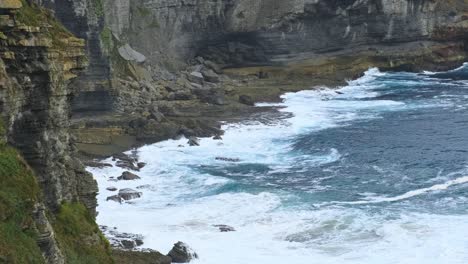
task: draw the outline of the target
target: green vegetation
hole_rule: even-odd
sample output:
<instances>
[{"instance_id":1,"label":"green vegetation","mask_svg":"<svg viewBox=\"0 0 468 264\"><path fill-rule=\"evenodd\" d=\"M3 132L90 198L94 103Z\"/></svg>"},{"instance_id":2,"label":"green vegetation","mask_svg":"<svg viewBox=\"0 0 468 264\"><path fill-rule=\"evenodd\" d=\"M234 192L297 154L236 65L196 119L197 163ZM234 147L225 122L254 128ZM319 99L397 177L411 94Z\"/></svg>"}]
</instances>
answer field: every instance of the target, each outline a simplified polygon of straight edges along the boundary
<instances>
[{"instance_id":1,"label":"green vegetation","mask_svg":"<svg viewBox=\"0 0 468 264\"><path fill-rule=\"evenodd\" d=\"M31 170L16 151L12 148L7 146L4 142L0 142L0 245L0 263L4 262L9 263L44 263L40 249L36 243L37 234L32 214L39 195L39 188ZM0 120L0 139L4 136L5 131Z\"/></svg>"},{"instance_id":2,"label":"green vegetation","mask_svg":"<svg viewBox=\"0 0 468 264\"><path fill-rule=\"evenodd\" d=\"M112 38L112 34L111 30L107 27L104 27L100 35L101 40L105 50L108 52L112 49L112 45L113 41Z\"/></svg>"},{"instance_id":3,"label":"green vegetation","mask_svg":"<svg viewBox=\"0 0 468 264\"><path fill-rule=\"evenodd\" d=\"M53 46L59 48L65 48L64 40L73 36L51 13L49 10L34 5L30 5L26 0L22 0L23 6L16 15L16 19L20 22L27 26L38 27L43 26L44 23L51 25L49 26L47 34L52 41Z\"/></svg>"},{"instance_id":4,"label":"green vegetation","mask_svg":"<svg viewBox=\"0 0 468 264\"><path fill-rule=\"evenodd\" d=\"M92 5L94 6L94 10L97 17L100 18L104 16L104 10L103 5L101 1L102 0L92 0Z\"/></svg>"},{"instance_id":5,"label":"green vegetation","mask_svg":"<svg viewBox=\"0 0 468 264\"><path fill-rule=\"evenodd\" d=\"M110 255L110 247L109 243L104 236L103 236L93 218L82 204L78 203L64 203L61 207L56 217L56 220L53 225L56 233L56 237L65 256L66 256L68 264L97 264L114 263Z\"/></svg>"}]
</instances>

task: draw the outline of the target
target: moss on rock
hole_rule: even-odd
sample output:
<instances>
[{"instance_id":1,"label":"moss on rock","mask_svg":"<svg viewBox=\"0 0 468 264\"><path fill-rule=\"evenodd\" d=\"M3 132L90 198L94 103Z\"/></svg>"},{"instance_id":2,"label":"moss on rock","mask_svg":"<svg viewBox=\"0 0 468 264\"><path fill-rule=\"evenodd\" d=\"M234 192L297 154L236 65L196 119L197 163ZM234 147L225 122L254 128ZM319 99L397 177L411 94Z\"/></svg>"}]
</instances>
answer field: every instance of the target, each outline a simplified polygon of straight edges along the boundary
<instances>
[{"instance_id":1,"label":"moss on rock","mask_svg":"<svg viewBox=\"0 0 468 264\"><path fill-rule=\"evenodd\" d=\"M99 264L114 263L110 255L110 244L100 231L92 216L85 207L85 206L80 203L63 203L56 217L56 219L53 225L56 233L56 237L63 252L69 264Z\"/></svg>"},{"instance_id":2,"label":"moss on rock","mask_svg":"<svg viewBox=\"0 0 468 264\"><path fill-rule=\"evenodd\" d=\"M37 234L33 217L34 206L38 200L39 194L39 188L32 171L17 152L17 151L3 143L0 142L0 245L0 262L11 263L44 263L41 251L36 242ZM4 136L5 131L0 120L0 139Z\"/></svg>"}]
</instances>

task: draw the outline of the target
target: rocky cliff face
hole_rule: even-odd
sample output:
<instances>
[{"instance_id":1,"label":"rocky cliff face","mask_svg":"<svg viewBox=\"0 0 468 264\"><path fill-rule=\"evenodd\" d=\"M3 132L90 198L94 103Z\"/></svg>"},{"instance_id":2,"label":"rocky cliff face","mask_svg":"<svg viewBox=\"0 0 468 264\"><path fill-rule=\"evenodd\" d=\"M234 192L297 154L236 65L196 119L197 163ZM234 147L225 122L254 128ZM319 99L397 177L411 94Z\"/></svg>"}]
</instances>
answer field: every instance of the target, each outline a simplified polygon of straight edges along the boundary
<instances>
[{"instance_id":1,"label":"rocky cliff face","mask_svg":"<svg viewBox=\"0 0 468 264\"><path fill-rule=\"evenodd\" d=\"M85 171L80 161L76 159L72 137L69 131L70 121L70 106L73 90L69 84L87 65L84 41L75 37L64 28L48 11L33 7L23 1L16 0L0 1L0 114L4 131L1 136L5 138L8 144L14 146L32 169L41 190L39 193L32 193L30 199L35 202L33 208L27 210L11 209L20 211L0 219L0 224L14 225L16 214L25 215L23 219L32 219L31 229L36 238L36 242L42 252L43 260L28 256L29 252L21 252L21 242L16 245L14 240L0 242L7 244L0 251L0 259L6 259L6 263L68 263L73 252L67 248L69 236L76 235L75 242L85 239L91 240L88 246L95 247L98 253L105 241L101 239L95 222L89 224L95 229L83 234L70 224L69 229L57 232L56 227L61 225L64 220L56 217L60 217L66 205L79 207L85 205L86 209L71 216L79 219L87 215L95 215L97 186L91 175ZM2 184L8 182L8 177L17 177L18 190L6 186L1 198L2 202L8 197L14 197L22 192L23 172L11 170L3 175ZM14 168L14 159L20 159L12 155L11 160L6 159L2 169ZM17 225L25 225L20 219ZM86 219L79 224L86 225Z\"/></svg>"},{"instance_id":2,"label":"rocky cliff face","mask_svg":"<svg viewBox=\"0 0 468 264\"><path fill-rule=\"evenodd\" d=\"M101 65L107 71L94 71L100 87L91 89L85 88L75 97L74 126L80 149L86 149L95 154L113 152L127 148L143 140L159 140L180 134L203 135L202 131L216 131L214 123L206 119L226 118L221 113L243 111L244 106L237 103L239 97L244 94L256 100L270 100L283 91L302 89L321 84L336 85L347 79L356 77L369 67L380 67L387 70L400 69L417 71L422 69L441 70L456 66L465 60L467 54L465 46L468 4L463 0L289 0L285 1L267 0L250 1L242 0L219 0L213 1L191 0L137 0L133 1L115 0L83 1L62 1L70 4L47 4L54 9L63 22L79 36L87 37L88 52L97 65ZM201 88L189 73L213 70L220 72L218 68L224 68L224 73L235 78L228 80L221 78L222 85L204 80ZM76 18L88 26L76 26L72 17ZM92 81L88 75L82 78Z\"/></svg>"}]
</instances>

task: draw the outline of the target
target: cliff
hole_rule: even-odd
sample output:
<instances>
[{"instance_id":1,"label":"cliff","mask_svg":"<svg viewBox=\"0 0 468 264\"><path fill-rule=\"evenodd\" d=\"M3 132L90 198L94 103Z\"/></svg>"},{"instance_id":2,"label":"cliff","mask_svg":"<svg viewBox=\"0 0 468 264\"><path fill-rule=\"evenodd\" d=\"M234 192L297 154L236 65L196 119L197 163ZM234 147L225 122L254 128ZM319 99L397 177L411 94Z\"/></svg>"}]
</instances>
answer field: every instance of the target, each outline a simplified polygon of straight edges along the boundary
<instances>
[{"instance_id":1,"label":"cliff","mask_svg":"<svg viewBox=\"0 0 468 264\"><path fill-rule=\"evenodd\" d=\"M0 174L1 179L0 206L2 214L0 221L0 259L7 263L103 263L110 262L109 249L94 220L97 186L91 175L85 171L83 165L74 156L72 138L69 132L70 99L73 92L68 83L87 65L84 50L84 41L75 37L59 24L48 11L33 7L25 2L10 0L0 2L0 111L3 121L1 131L2 144L0 148L1 161ZM7 146L14 146L20 153Z\"/></svg>"},{"instance_id":2,"label":"cliff","mask_svg":"<svg viewBox=\"0 0 468 264\"><path fill-rule=\"evenodd\" d=\"M282 92L313 88L320 85L336 86L359 75L370 67L379 67L385 70L445 70L461 64L467 59L468 1L463 0L153 0L0 0L0 114L4 122L0 134L0 210L0 238L16 233L16 239L0 239L0 262L27 263L111 263L108 246L94 222L97 186L91 175L85 171L78 157L111 155L141 144L180 136L205 136L221 134L218 120L232 120L257 111L252 105L257 100L276 100Z\"/></svg>"},{"instance_id":3,"label":"cliff","mask_svg":"<svg viewBox=\"0 0 468 264\"><path fill-rule=\"evenodd\" d=\"M460 65L466 58L466 36L468 4L463 0L335 0L289 0L285 1L265 0L252 1L240 0L219 0L213 1L191 0L151 0L47 1L41 3L54 10L57 17L76 35L85 38L91 67L74 82L80 88L72 102L73 112L72 127L78 141L78 148L88 154L111 154L145 142L151 142L173 137L179 134L200 136L219 133L216 120L227 119L250 112L238 99L243 96L254 100L275 100L281 92L304 89L319 85L335 86L358 76L369 67L379 67L385 70L443 70ZM206 76L200 81L190 75L193 71L213 75L215 79Z\"/></svg>"}]
</instances>

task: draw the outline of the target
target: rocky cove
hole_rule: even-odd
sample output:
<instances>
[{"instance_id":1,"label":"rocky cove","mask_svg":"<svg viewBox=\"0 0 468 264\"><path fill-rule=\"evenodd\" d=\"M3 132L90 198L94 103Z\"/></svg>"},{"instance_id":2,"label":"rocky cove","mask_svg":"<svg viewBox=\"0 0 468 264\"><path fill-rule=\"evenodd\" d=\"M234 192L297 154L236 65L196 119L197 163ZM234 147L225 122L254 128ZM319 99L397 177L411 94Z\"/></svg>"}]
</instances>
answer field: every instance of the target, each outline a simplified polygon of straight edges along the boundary
<instances>
[{"instance_id":1,"label":"rocky cove","mask_svg":"<svg viewBox=\"0 0 468 264\"><path fill-rule=\"evenodd\" d=\"M44 0L0 0L0 113L3 121L0 130L0 177L0 263L154 263L169 263L171 259L156 252L114 251L95 222L98 188L96 182L84 166L104 166L93 160L114 156L118 162L132 173L144 167L120 153L147 144L185 136L196 146L200 137L224 137L220 121L234 122L254 116L259 112L276 110L253 107L256 102L278 102L281 94L320 87L337 87L361 76L368 68L377 67L383 71L444 71L458 67L467 60L468 1L460 0L256 0L187 0L73 0L54 1ZM120 201L133 195L127 190L112 199ZM237 157L220 156L219 161L237 163ZM122 179L139 175L124 174Z\"/></svg>"}]
</instances>

